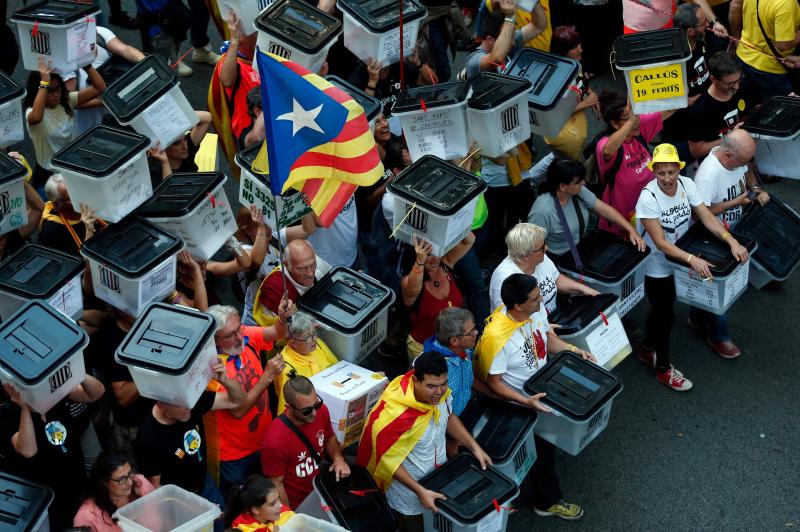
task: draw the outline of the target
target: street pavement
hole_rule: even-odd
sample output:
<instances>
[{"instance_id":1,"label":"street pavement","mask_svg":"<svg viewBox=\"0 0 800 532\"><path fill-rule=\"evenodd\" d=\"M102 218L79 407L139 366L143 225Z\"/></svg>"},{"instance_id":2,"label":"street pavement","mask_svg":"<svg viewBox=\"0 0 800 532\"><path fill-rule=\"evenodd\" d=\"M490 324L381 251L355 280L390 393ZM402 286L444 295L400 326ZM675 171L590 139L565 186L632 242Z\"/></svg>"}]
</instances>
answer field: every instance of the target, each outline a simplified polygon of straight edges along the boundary
<instances>
[{"instance_id":1,"label":"street pavement","mask_svg":"<svg viewBox=\"0 0 800 532\"><path fill-rule=\"evenodd\" d=\"M512 505L517 511L510 516L508 531L660 530L795 530L800 528L800 424L798 420L800 364L797 303L800 292L800 280L795 275L777 289L759 290L750 287L729 312L734 339L744 353L736 360L723 360L710 349L701 334L686 325L687 305L676 304L676 324L671 337L673 364L695 383L688 393L675 393L656 381L651 371L632 354L613 371L622 378L624 390L614 401L608 428L577 457L559 453L557 465L566 499L584 505L585 517L574 523L534 515L527 485ZM181 87L195 108L204 110L212 67L192 64L189 56L186 60L195 70L195 76L181 79ZM800 211L800 183L786 179L765 189ZM388 361L374 355L367 360L372 369L384 369L391 375L404 370L403 361ZM139 46L138 32L111 27L124 41ZM644 300L630 314L643 328L648 305ZM229 199L238 198L238 186L232 178L226 185ZM218 286L225 299L234 304L227 280ZM34 152L28 139L17 147L32 160ZM23 84L27 76L20 63L13 77ZM220 40L210 25L211 44L218 48ZM9 15L21 6L20 0L9 1ZM540 138L535 143L539 157L546 153ZM132 15L136 10L131 0L122 3ZM599 80L600 85L619 83L607 77ZM228 171L223 156L221 169ZM600 127L593 119L593 131Z\"/></svg>"}]
</instances>

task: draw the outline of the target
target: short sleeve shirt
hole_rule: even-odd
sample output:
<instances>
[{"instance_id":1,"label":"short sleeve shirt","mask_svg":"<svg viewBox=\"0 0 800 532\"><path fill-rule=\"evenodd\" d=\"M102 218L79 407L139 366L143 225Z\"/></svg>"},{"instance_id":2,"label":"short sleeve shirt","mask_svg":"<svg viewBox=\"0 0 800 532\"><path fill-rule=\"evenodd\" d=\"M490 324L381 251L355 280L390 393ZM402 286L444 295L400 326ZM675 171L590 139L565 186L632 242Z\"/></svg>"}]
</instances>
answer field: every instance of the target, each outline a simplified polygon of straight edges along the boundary
<instances>
[{"instance_id":1,"label":"short sleeve shirt","mask_svg":"<svg viewBox=\"0 0 800 532\"><path fill-rule=\"evenodd\" d=\"M549 327L546 310L542 307L526 322L514 332L501 350L497 353L488 371L489 375L502 375L502 381L516 391L524 395L528 395L523 388L524 383L547 364L547 334Z\"/></svg>"},{"instance_id":2,"label":"short sleeve shirt","mask_svg":"<svg viewBox=\"0 0 800 532\"><path fill-rule=\"evenodd\" d=\"M262 473L269 478L283 477L283 483L291 508L295 509L313 490L313 480L319 473L319 465L309 452L308 448L290 428L278 417L265 432L261 452ZM303 433L320 456L325 456L325 445L334 435L327 406L323 404L312 423L296 427Z\"/></svg>"},{"instance_id":3,"label":"short sleeve shirt","mask_svg":"<svg viewBox=\"0 0 800 532\"><path fill-rule=\"evenodd\" d=\"M656 247L651 237L644 229L641 220L646 219L658 219L667 241L674 244L690 227L692 208L702 204L703 202L692 179L680 176L675 196L669 196L663 193L655 180L648 184L642 192L636 207L636 214L639 226L639 232L644 234L645 241L651 250L651 255L645 266L645 274L650 277L663 278L672 275L673 271L663 252Z\"/></svg>"},{"instance_id":4,"label":"short sleeve shirt","mask_svg":"<svg viewBox=\"0 0 800 532\"><path fill-rule=\"evenodd\" d=\"M567 238L567 234L562 225L554 201L554 196L549 193L540 195L536 200L528 216L528 222L542 227L547 230L546 244L553 253L560 255L569 251L569 244ZM578 209L583 220L584 232L588 224L589 209L594 209L597 198L589 189L584 186L575 198L570 198L566 205L562 207L570 233L575 244L579 242L582 236L580 232L580 222L578 216Z\"/></svg>"},{"instance_id":5,"label":"short sleeve shirt","mask_svg":"<svg viewBox=\"0 0 800 532\"><path fill-rule=\"evenodd\" d=\"M740 166L732 170L725 168L714 154L720 147L715 147L699 167L694 179L698 192L704 203L707 206L732 200L744 193L746 189L746 176L747 166ZM742 205L737 205L717 215L718 219L729 228L733 227L742 216Z\"/></svg>"}]
</instances>

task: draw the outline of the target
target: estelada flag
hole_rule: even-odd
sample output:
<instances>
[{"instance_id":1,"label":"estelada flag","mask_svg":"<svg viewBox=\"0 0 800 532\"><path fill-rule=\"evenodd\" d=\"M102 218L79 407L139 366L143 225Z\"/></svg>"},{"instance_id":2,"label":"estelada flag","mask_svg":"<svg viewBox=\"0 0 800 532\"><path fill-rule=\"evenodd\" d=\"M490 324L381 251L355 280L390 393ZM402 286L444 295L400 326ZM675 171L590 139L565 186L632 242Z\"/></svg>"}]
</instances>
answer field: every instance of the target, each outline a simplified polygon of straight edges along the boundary
<instances>
[{"instance_id":1,"label":"estelada flag","mask_svg":"<svg viewBox=\"0 0 800 532\"><path fill-rule=\"evenodd\" d=\"M362 107L347 94L324 79L293 62L272 54L266 54L258 50L256 56L260 74L266 140L254 164L254 170L269 175L270 188L275 196L293 188L303 192L308 197L312 210L318 215L325 226L329 226L340 212L358 186L368 186L380 179L384 171L373 136Z\"/></svg>"},{"instance_id":2,"label":"estelada flag","mask_svg":"<svg viewBox=\"0 0 800 532\"><path fill-rule=\"evenodd\" d=\"M416 401L413 389L413 370L392 380L384 391L379 401L369 414L362 433L357 454L357 463L369 471L380 488L385 492L391 484L394 473L422 437L432 418L436 423L448 421L440 419L439 405L432 405ZM451 393L449 388L440 400L445 402Z\"/></svg>"}]
</instances>

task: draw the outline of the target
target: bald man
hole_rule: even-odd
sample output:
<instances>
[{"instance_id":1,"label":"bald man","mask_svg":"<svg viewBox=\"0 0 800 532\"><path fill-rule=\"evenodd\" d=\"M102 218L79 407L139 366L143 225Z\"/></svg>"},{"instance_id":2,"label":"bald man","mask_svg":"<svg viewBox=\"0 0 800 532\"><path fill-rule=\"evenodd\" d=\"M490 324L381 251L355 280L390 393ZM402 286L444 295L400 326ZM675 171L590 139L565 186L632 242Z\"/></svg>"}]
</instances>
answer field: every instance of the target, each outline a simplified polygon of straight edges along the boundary
<instances>
[{"instance_id":1,"label":"bald man","mask_svg":"<svg viewBox=\"0 0 800 532\"><path fill-rule=\"evenodd\" d=\"M331 268L327 262L316 255L314 249L308 241L300 239L289 242L284 251L284 263L266 276L259 289L258 300L254 304L254 318L261 325L271 325L277 318L278 308L283 295L284 285L282 277L282 270L286 271L286 288L289 300L297 301L316 281L327 273Z\"/></svg>"},{"instance_id":2,"label":"bald man","mask_svg":"<svg viewBox=\"0 0 800 532\"><path fill-rule=\"evenodd\" d=\"M769 201L769 195L761 187L750 163L756 153L756 143L747 131L739 128L723 136L719 146L713 148L709 155L699 167L695 177L695 182L700 196L713 214L729 227L733 227L741 217L743 208L755 200L762 205Z\"/></svg>"},{"instance_id":3,"label":"bald man","mask_svg":"<svg viewBox=\"0 0 800 532\"><path fill-rule=\"evenodd\" d=\"M727 227L732 228L742 216L743 208L755 200L762 206L769 201L769 195L761 188L750 162L755 155L756 144L748 132L742 129L735 129L723 137L719 146L714 147L699 167L695 177L695 184L701 198L705 204ZM705 332L707 342L718 355L727 360L740 356L741 350L732 342L726 314L719 316L691 306L688 322L691 327Z\"/></svg>"}]
</instances>

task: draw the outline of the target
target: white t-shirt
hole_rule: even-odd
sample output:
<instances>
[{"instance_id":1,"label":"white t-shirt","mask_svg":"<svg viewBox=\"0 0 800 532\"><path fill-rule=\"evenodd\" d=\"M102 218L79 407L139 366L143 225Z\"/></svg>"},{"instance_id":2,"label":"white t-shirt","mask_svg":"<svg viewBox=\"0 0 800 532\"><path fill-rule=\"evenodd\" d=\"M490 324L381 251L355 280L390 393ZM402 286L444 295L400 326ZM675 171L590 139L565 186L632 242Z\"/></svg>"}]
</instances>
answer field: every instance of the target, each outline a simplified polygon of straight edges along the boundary
<instances>
[{"instance_id":1,"label":"white t-shirt","mask_svg":"<svg viewBox=\"0 0 800 532\"><path fill-rule=\"evenodd\" d=\"M748 166L740 166L731 171L724 167L714 153L719 149L718 145L710 151L712 152L707 156L699 167L695 176L694 181L699 194L706 206L732 200L744 193L746 189L746 181L745 174ZM742 207L737 205L717 215L717 218L729 227L733 227L742 215Z\"/></svg>"},{"instance_id":2,"label":"white t-shirt","mask_svg":"<svg viewBox=\"0 0 800 532\"><path fill-rule=\"evenodd\" d=\"M432 415L430 423L415 447L409 453L402 464L411 477L418 480L435 469L446 461L446 430L449 417L452 410L452 395L447 400L439 403L439 421L437 425ZM387 491L386 496L387 501L392 508L404 515L417 515L423 513L423 509L416 494L404 486L400 481L394 480Z\"/></svg>"},{"instance_id":3,"label":"white t-shirt","mask_svg":"<svg viewBox=\"0 0 800 532\"><path fill-rule=\"evenodd\" d=\"M105 106L82 109L75 109L75 137L79 136L84 132L93 127L101 124L104 116L107 112ZM106 49L110 41L117 38L113 31L105 27L97 26L97 34L106 42L106 47L97 45L97 55L91 66L98 70L112 55ZM80 69L75 72L70 73L64 76L64 81L77 77L77 90L80 90L88 86L88 76L84 70Z\"/></svg>"},{"instance_id":4,"label":"white t-shirt","mask_svg":"<svg viewBox=\"0 0 800 532\"><path fill-rule=\"evenodd\" d=\"M702 204L703 202L693 181L686 177L680 176L675 195L669 196L663 193L658 185L657 178L650 181L644 188L641 193L636 206L637 229L644 237L645 241L652 251L650 257L645 266L645 274L650 277L661 278L671 276L673 271L663 252L657 248L641 222L642 219L658 219L663 229L666 240L673 244L684 235L690 226L692 208Z\"/></svg>"},{"instance_id":5,"label":"white t-shirt","mask_svg":"<svg viewBox=\"0 0 800 532\"><path fill-rule=\"evenodd\" d=\"M536 266L533 274L536 278L538 282L544 302L544 307L548 313L556 309L556 281L561 274L553 262L549 257L545 256L543 262ZM506 257L497 267L493 273L490 282L490 294L491 310L495 309L503 304L501 296L501 288L504 280L514 273L524 273L514 261L510 257Z\"/></svg>"},{"instance_id":6,"label":"white t-shirt","mask_svg":"<svg viewBox=\"0 0 800 532\"><path fill-rule=\"evenodd\" d=\"M352 266L356 260L357 254L358 222L354 197L352 195L329 228L320 227L312 234L307 239L314 249L317 255L325 260L332 266Z\"/></svg>"},{"instance_id":7,"label":"white t-shirt","mask_svg":"<svg viewBox=\"0 0 800 532\"><path fill-rule=\"evenodd\" d=\"M528 395L523 388L524 383L533 375L547 364L547 334L549 327L546 311L543 306L530 317L530 321L524 324L514 332L504 346L495 357L489 369L488 373L492 375L502 375L502 381L510 387L524 395Z\"/></svg>"},{"instance_id":8,"label":"white t-shirt","mask_svg":"<svg viewBox=\"0 0 800 532\"><path fill-rule=\"evenodd\" d=\"M45 108L42 119L38 124L30 125L27 120L28 115L32 112L33 108L27 108L25 112L25 123L34 146L36 161L40 166L48 170L52 169L51 160L54 154L66 146L75 138L75 118L68 115L65 108L61 104L52 109ZM74 108L78 100L78 91L69 92L69 104Z\"/></svg>"}]
</instances>

